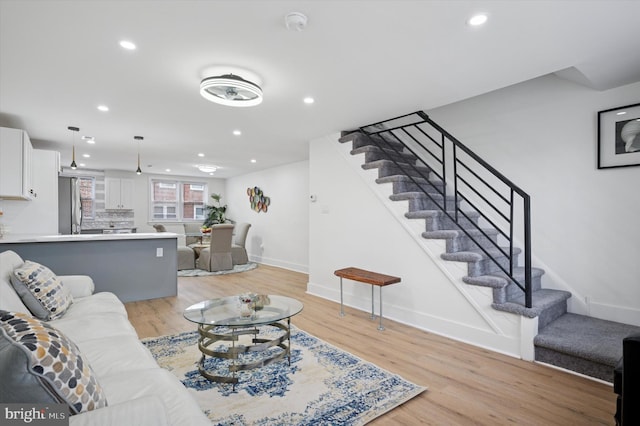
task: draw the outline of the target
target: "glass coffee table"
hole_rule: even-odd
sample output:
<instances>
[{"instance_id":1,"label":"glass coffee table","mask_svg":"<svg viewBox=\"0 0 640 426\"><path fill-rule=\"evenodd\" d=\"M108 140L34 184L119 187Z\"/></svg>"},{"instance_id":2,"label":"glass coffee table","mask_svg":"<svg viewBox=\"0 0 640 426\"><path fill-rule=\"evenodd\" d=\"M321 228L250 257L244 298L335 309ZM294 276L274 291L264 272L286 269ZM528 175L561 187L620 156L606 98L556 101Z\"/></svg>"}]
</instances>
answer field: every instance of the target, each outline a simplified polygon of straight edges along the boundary
<instances>
[{"instance_id":1,"label":"glass coffee table","mask_svg":"<svg viewBox=\"0 0 640 426\"><path fill-rule=\"evenodd\" d=\"M262 367L286 357L291 363L290 338L291 317L302 311L304 305L299 301L288 296L245 294L198 302L184 310L184 318L198 324L198 347L202 355L198 364L200 374L209 380L222 383L231 383L235 386L238 381L237 372ZM228 368L229 375L214 374L206 369L205 362L207 356L231 361ZM246 353L266 351L275 346L282 347L283 351L274 351L257 361L243 362L241 355ZM258 326L270 326L282 330L276 337L270 338L258 337ZM232 342L224 350L209 349L215 342ZM249 344L240 344L239 337L246 335L253 335Z\"/></svg>"}]
</instances>

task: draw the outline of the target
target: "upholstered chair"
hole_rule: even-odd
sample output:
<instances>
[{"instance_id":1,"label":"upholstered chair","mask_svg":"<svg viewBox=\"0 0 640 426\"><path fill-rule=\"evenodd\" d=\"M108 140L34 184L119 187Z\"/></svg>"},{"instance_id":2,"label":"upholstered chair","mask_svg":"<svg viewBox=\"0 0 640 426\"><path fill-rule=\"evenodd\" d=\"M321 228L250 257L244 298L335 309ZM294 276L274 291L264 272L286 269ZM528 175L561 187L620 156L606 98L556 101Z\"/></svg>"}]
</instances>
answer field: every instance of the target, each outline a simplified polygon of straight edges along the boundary
<instances>
[{"instance_id":1,"label":"upholstered chair","mask_svg":"<svg viewBox=\"0 0 640 426\"><path fill-rule=\"evenodd\" d=\"M247 252L245 247L247 235L251 224L247 223L238 223L235 227L232 245L231 249L233 265L244 264L248 263L248 257Z\"/></svg>"},{"instance_id":2,"label":"upholstered chair","mask_svg":"<svg viewBox=\"0 0 640 426\"><path fill-rule=\"evenodd\" d=\"M185 245L181 245L178 241L177 252L177 269L180 270L195 269L195 253L193 249ZM166 227L161 224L156 224L152 227L158 232L167 232Z\"/></svg>"},{"instance_id":3,"label":"upholstered chair","mask_svg":"<svg viewBox=\"0 0 640 426\"><path fill-rule=\"evenodd\" d=\"M192 246L190 245L199 243L200 239L201 224L197 223L184 223L185 241L187 246Z\"/></svg>"},{"instance_id":4,"label":"upholstered chair","mask_svg":"<svg viewBox=\"0 0 640 426\"><path fill-rule=\"evenodd\" d=\"M210 246L202 250L197 260L197 268L212 271L228 270L233 269L233 265L231 252L232 236L234 224L221 224L213 225L211 233Z\"/></svg>"},{"instance_id":5,"label":"upholstered chair","mask_svg":"<svg viewBox=\"0 0 640 426\"><path fill-rule=\"evenodd\" d=\"M167 232L166 227L164 225L160 224L154 224L153 227L157 232Z\"/></svg>"}]
</instances>

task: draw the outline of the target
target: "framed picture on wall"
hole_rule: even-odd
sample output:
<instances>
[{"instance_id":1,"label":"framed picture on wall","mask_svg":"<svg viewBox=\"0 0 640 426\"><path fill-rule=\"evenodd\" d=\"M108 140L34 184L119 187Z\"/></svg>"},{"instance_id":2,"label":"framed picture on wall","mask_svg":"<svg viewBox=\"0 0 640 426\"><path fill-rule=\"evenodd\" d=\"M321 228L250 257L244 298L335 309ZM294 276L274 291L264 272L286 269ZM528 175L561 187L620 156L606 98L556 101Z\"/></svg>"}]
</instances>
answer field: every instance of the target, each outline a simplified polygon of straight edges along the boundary
<instances>
[{"instance_id":1,"label":"framed picture on wall","mask_svg":"<svg viewBox=\"0 0 640 426\"><path fill-rule=\"evenodd\" d=\"M640 103L636 104L600 111L598 113L598 149L597 156L598 160L597 169L621 167L636 166L640 165Z\"/></svg>"}]
</instances>

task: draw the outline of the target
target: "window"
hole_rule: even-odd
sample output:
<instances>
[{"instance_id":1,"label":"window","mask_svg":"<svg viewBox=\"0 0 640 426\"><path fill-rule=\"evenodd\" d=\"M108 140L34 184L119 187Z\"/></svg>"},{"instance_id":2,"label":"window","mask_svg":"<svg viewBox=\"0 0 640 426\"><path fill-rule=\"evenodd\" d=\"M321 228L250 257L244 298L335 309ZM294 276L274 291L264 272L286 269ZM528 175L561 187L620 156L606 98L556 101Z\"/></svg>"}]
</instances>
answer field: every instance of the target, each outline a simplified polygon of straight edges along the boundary
<instances>
[{"instance_id":1,"label":"window","mask_svg":"<svg viewBox=\"0 0 640 426\"><path fill-rule=\"evenodd\" d=\"M78 177L79 188L80 192L80 197L82 209L82 215L83 219L94 219L95 197L95 179L92 177Z\"/></svg>"},{"instance_id":2,"label":"window","mask_svg":"<svg viewBox=\"0 0 640 426\"><path fill-rule=\"evenodd\" d=\"M154 179L151 179L151 206L150 221L204 221L205 204L207 189L207 183L174 181Z\"/></svg>"}]
</instances>

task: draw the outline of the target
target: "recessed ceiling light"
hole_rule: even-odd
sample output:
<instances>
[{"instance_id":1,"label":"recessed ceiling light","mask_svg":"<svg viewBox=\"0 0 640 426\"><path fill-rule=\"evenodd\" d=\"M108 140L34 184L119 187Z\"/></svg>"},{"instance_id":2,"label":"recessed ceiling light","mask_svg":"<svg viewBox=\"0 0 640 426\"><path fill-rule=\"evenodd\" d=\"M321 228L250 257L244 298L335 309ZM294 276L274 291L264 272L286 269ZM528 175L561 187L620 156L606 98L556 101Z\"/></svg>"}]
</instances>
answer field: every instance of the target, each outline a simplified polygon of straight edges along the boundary
<instances>
[{"instance_id":1,"label":"recessed ceiling light","mask_svg":"<svg viewBox=\"0 0 640 426\"><path fill-rule=\"evenodd\" d=\"M96 108L99 110L103 112L105 112L109 111L109 107L105 105L100 105Z\"/></svg>"},{"instance_id":2,"label":"recessed ceiling light","mask_svg":"<svg viewBox=\"0 0 640 426\"><path fill-rule=\"evenodd\" d=\"M233 134L236 136L239 136L243 133L239 130L233 130Z\"/></svg>"},{"instance_id":3,"label":"recessed ceiling light","mask_svg":"<svg viewBox=\"0 0 640 426\"><path fill-rule=\"evenodd\" d=\"M90 154L83 154L82 156L85 158L90 158Z\"/></svg>"},{"instance_id":4,"label":"recessed ceiling light","mask_svg":"<svg viewBox=\"0 0 640 426\"><path fill-rule=\"evenodd\" d=\"M197 156L199 157L203 157L206 155L203 153L198 153Z\"/></svg>"},{"instance_id":5,"label":"recessed ceiling light","mask_svg":"<svg viewBox=\"0 0 640 426\"><path fill-rule=\"evenodd\" d=\"M94 137L90 136L82 136L82 139L86 141L89 144L95 144L95 140Z\"/></svg>"},{"instance_id":6,"label":"recessed ceiling light","mask_svg":"<svg viewBox=\"0 0 640 426\"><path fill-rule=\"evenodd\" d=\"M303 100L304 103L307 104L313 104L315 102L314 98L310 97L305 97Z\"/></svg>"},{"instance_id":7,"label":"recessed ceiling light","mask_svg":"<svg viewBox=\"0 0 640 426\"><path fill-rule=\"evenodd\" d=\"M134 50L136 49L136 45L133 42L125 40L123 40L119 42L119 43L121 47L127 50Z\"/></svg>"},{"instance_id":8,"label":"recessed ceiling light","mask_svg":"<svg viewBox=\"0 0 640 426\"><path fill-rule=\"evenodd\" d=\"M171 169L168 168L164 170L167 172L171 172Z\"/></svg>"},{"instance_id":9,"label":"recessed ceiling light","mask_svg":"<svg viewBox=\"0 0 640 426\"><path fill-rule=\"evenodd\" d=\"M211 176L215 174L212 172L210 172L209 175L211 175Z\"/></svg>"},{"instance_id":10,"label":"recessed ceiling light","mask_svg":"<svg viewBox=\"0 0 640 426\"><path fill-rule=\"evenodd\" d=\"M81 167L85 167L87 165L84 163L79 163L80 168Z\"/></svg>"},{"instance_id":11,"label":"recessed ceiling light","mask_svg":"<svg viewBox=\"0 0 640 426\"><path fill-rule=\"evenodd\" d=\"M251 163L255 163L258 161L255 159L251 159L250 161Z\"/></svg>"},{"instance_id":12,"label":"recessed ceiling light","mask_svg":"<svg viewBox=\"0 0 640 426\"><path fill-rule=\"evenodd\" d=\"M480 13L482 14L477 14L473 16L467 21L468 25L473 26L479 26L484 24L488 20L488 16L485 14Z\"/></svg>"}]
</instances>

